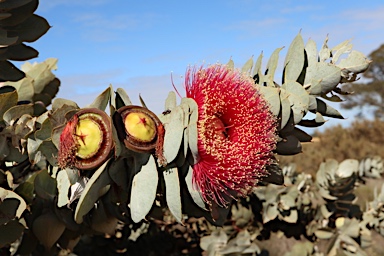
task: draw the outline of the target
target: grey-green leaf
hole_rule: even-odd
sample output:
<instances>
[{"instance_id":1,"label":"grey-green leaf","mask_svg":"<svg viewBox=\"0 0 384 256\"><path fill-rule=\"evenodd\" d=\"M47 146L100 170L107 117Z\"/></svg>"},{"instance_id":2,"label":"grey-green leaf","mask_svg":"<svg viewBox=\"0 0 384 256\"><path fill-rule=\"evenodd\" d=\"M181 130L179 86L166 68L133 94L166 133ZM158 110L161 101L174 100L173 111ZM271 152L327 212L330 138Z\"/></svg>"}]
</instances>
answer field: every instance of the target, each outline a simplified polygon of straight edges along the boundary
<instances>
[{"instance_id":1,"label":"grey-green leaf","mask_svg":"<svg viewBox=\"0 0 384 256\"><path fill-rule=\"evenodd\" d=\"M279 54L283 47L279 48L277 48L271 55L267 63L266 68L266 73L264 77L264 82L268 83L267 84L267 86L274 87L275 87L274 80L275 72L278 64Z\"/></svg>"},{"instance_id":2,"label":"grey-green leaf","mask_svg":"<svg viewBox=\"0 0 384 256\"><path fill-rule=\"evenodd\" d=\"M57 206L60 207L67 205L69 202L68 192L71 185L69 178L66 171L65 170L61 170L57 175L57 183L58 195L58 199Z\"/></svg>"},{"instance_id":3,"label":"grey-green leaf","mask_svg":"<svg viewBox=\"0 0 384 256\"><path fill-rule=\"evenodd\" d=\"M26 104L22 105L17 105L12 107L5 112L3 116L4 121L8 124L10 124L14 121L22 116L22 115L27 114L32 116L34 108L33 109L33 104Z\"/></svg>"},{"instance_id":4,"label":"grey-green leaf","mask_svg":"<svg viewBox=\"0 0 384 256\"><path fill-rule=\"evenodd\" d=\"M16 90L13 90L15 91L0 94L0 121L4 120L3 119L3 116L6 111L17 104L18 98L18 94Z\"/></svg>"},{"instance_id":5,"label":"grey-green leaf","mask_svg":"<svg viewBox=\"0 0 384 256\"><path fill-rule=\"evenodd\" d=\"M134 222L137 223L144 219L152 207L155 199L158 181L158 175L155 161L152 155L151 155L146 165L143 166L140 172L135 175L133 179L131 192L130 205L131 217Z\"/></svg>"},{"instance_id":6,"label":"grey-green leaf","mask_svg":"<svg viewBox=\"0 0 384 256\"><path fill-rule=\"evenodd\" d=\"M171 91L170 91L166 99L165 104L165 110L171 110L176 107L176 96L175 92Z\"/></svg>"},{"instance_id":7,"label":"grey-green leaf","mask_svg":"<svg viewBox=\"0 0 384 256\"><path fill-rule=\"evenodd\" d=\"M263 75L261 71L261 67L263 55L263 53L261 53L257 59L255 64L254 67L252 74L252 78L253 77L256 75L260 76L259 77L259 81L255 81L259 84L262 84L263 79Z\"/></svg>"},{"instance_id":8,"label":"grey-green leaf","mask_svg":"<svg viewBox=\"0 0 384 256\"><path fill-rule=\"evenodd\" d=\"M339 64L338 67L345 69L356 74L363 72L369 67L370 61L360 52L353 50L348 56L346 59L342 59Z\"/></svg>"},{"instance_id":9,"label":"grey-green leaf","mask_svg":"<svg viewBox=\"0 0 384 256\"><path fill-rule=\"evenodd\" d=\"M341 69L338 67L328 63L322 62L318 62L313 65L308 66L306 75L304 83L305 85L309 84L314 85L319 83L315 81L319 81L321 88L321 93L325 94L333 90L339 83L341 79ZM317 94L318 90L314 91L314 87L310 89L310 94Z\"/></svg>"},{"instance_id":10,"label":"grey-green leaf","mask_svg":"<svg viewBox=\"0 0 384 256\"><path fill-rule=\"evenodd\" d=\"M132 103L128 95L125 91L125 90L121 88L117 88L116 93L117 94L119 95L123 102L125 106L132 105ZM117 107L119 107L118 105Z\"/></svg>"},{"instance_id":11,"label":"grey-green leaf","mask_svg":"<svg viewBox=\"0 0 384 256\"><path fill-rule=\"evenodd\" d=\"M296 81L302 71L304 64L304 43L300 33L295 37L289 48L284 62L285 69L284 76L285 74L285 79L284 81L286 82L290 80L292 81Z\"/></svg>"},{"instance_id":12,"label":"grey-green leaf","mask_svg":"<svg viewBox=\"0 0 384 256\"><path fill-rule=\"evenodd\" d=\"M40 242L44 245L46 249L50 249L60 237L64 231L65 230L65 226L63 222L61 222L55 214L51 212L48 212L44 214L37 217L34 221L32 225L32 230Z\"/></svg>"},{"instance_id":13,"label":"grey-green leaf","mask_svg":"<svg viewBox=\"0 0 384 256\"><path fill-rule=\"evenodd\" d=\"M286 90L282 89L280 91L281 113L281 129L284 128L288 121L290 117L291 112L291 108L289 98L289 94Z\"/></svg>"},{"instance_id":14,"label":"grey-green leaf","mask_svg":"<svg viewBox=\"0 0 384 256\"><path fill-rule=\"evenodd\" d=\"M248 60L247 61L243 66L241 70L243 72L241 73L245 73L249 75L250 75L251 69L252 71L253 61L253 56Z\"/></svg>"},{"instance_id":15,"label":"grey-green leaf","mask_svg":"<svg viewBox=\"0 0 384 256\"><path fill-rule=\"evenodd\" d=\"M103 91L100 95L98 95L96 99L89 105L87 107L91 108L95 108L99 109L103 111L106 109L106 105L107 106L110 99L111 92L111 88L109 87Z\"/></svg>"},{"instance_id":16,"label":"grey-green leaf","mask_svg":"<svg viewBox=\"0 0 384 256\"><path fill-rule=\"evenodd\" d=\"M233 58L231 58L226 65L227 65L228 69L233 70L234 70L234 61L231 59Z\"/></svg>"},{"instance_id":17,"label":"grey-green leaf","mask_svg":"<svg viewBox=\"0 0 384 256\"><path fill-rule=\"evenodd\" d=\"M310 39L309 39L306 44L305 49L307 56L308 66L311 66L318 62L318 55L316 43L314 40Z\"/></svg>"},{"instance_id":18,"label":"grey-green leaf","mask_svg":"<svg viewBox=\"0 0 384 256\"><path fill-rule=\"evenodd\" d=\"M111 180L106 169L108 164L111 159L108 159L104 164L97 169L89 180L84 189L81 195L78 203L76 208L74 218L77 223L82 223L84 215L86 215L94 206L94 205L101 196L106 193L109 188Z\"/></svg>"},{"instance_id":19,"label":"grey-green leaf","mask_svg":"<svg viewBox=\"0 0 384 256\"><path fill-rule=\"evenodd\" d=\"M168 207L173 215L179 223L182 223L182 212L181 203L180 188L179 177L177 168L173 168L167 170L163 172L164 176L165 185L166 189L165 194L166 192L166 200Z\"/></svg>"},{"instance_id":20,"label":"grey-green leaf","mask_svg":"<svg viewBox=\"0 0 384 256\"><path fill-rule=\"evenodd\" d=\"M6 199L16 199L20 201L19 205L16 212L16 217L20 218L27 206L24 200L24 199L14 192L10 190L7 190L1 187L0 188L0 200L2 201Z\"/></svg>"},{"instance_id":21,"label":"grey-green leaf","mask_svg":"<svg viewBox=\"0 0 384 256\"><path fill-rule=\"evenodd\" d=\"M186 177L185 178L188 190L194 202L201 208L205 210L206 210L206 206L201 196L200 190L199 192L197 188L196 190L196 185L193 184L193 170L191 166L189 166L188 172Z\"/></svg>"},{"instance_id":22,"label":"grey-green leaf","mask_svg":"<svg viewBox=\"0 0 384 256\"><path fill-rule=\"evenodd\" d=\"M167 119L167 123L162 120L164 127L165 131L163 148L164 156L167 162L168 163L172 162L176 157L179 151L184 131L184 111L180 106L173 109L170 113L166 115Z\"/></svg>"}]
</instances>

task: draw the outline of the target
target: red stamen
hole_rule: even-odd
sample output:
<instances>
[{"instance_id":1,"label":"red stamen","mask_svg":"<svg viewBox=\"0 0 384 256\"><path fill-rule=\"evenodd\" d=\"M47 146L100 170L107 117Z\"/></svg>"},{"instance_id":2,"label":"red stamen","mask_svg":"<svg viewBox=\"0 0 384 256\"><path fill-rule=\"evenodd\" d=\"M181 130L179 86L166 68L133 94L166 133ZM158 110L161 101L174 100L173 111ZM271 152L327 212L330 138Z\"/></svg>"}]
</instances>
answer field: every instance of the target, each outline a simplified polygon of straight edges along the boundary
<instances>
[{"instance_id":1,"label":"red stamen","mask_svg":"<svg viewBox=\"0 0 384 256\"><path fill-rule=\"evenodd\" d=\"M270 161L275 144L276 120L269 110L268 104L255 87L253 81L237 70L231 70L224 65L214 65L204 69L188 69L185 78L185 85L188 97L194 99L198 106L198 150L200 161L193 166L193 179L195 184L199 189L204 200L210 204L217 204L221 206L227 206L231 198L248 194L262 176L266 175L265 167Z\"/></svg>"},{"instance_id":2,"label":"red stamen","mask_svg":"<svg viewBox=\"0 0 384 256\"><path fill-rule=\"evenodd\" d=\"M164 126L160 123L157 127L157 135L158 137L156 146L155 151L155 153L159 161L159 162L162 166L166 166L167 164L167 162L164 156L163 148L165 131Z\"/></svg>"},{"instance_id":3,"label":"red stamen","mask_svg":"<svg viewBox=\"0 0 384 256\"><path fill-rule=\"evenodd\" d=\"M74 138L74 137L78 123L78 116L75 114L72 118L72 119L68 121L61 134L60 139L60 146L58 154L58 164L60 168L70 167L73 166L76 159L77 143Z\"/></svg>"}]
</instances>

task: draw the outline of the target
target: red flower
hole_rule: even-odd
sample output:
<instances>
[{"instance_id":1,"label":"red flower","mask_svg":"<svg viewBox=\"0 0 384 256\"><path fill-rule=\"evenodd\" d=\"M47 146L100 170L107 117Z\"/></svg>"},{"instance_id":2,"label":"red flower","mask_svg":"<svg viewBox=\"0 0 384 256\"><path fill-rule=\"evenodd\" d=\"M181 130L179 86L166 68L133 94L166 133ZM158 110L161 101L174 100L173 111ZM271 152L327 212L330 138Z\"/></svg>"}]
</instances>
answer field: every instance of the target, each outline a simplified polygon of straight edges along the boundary
<instances>
[{"instance_id":1,"label":"red flower","mask_svg":"<svg viewBox=\"0 0 384 256\"><path fill-rule=\"evenodd\" d=\"M230 70L226 65L214 65L207 68L187 69L185 82L187 97L192 98L198 103L198 145L199 161L193 165L193 182L198 187L205 202L210 204L214 201L221 206L227 206L230 200L238 196L245 196L249 194L260 178L267 174L266 165L270 163L276 143L276 121L266 101L255 87L252 80L236 70Z\"/></svg>"}]
</instances>

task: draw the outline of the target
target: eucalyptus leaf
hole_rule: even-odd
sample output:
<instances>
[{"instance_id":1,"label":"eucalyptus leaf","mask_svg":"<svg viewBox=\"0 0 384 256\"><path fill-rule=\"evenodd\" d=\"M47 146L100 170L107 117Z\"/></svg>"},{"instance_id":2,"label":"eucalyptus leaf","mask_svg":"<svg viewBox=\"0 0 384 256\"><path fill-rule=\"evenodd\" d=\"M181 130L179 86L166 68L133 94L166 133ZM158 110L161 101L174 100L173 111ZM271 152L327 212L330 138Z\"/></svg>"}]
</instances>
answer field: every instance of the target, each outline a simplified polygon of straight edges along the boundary
<instances>
[{"instance_id":1,"label":"eucalyptus leaf","mask_svg":"<svg viewBox=\"0 0 384 256\"><path fill-rule=\"evenodd\" d=\"M296 127L295 127L291 134L297 138L298 138L300 142L310 142L312 140L312 136L311 136L302 130Z\"/></svg>"},{"instance_id":2,"label":"eucalyptus leaf","mask_svg":"<svg viewBox=\"0 0 384 256\"><path fill-rule=\"evenodd\" d=\"M316 97L315 97L311 95L309 95L308 98L308 110L310 111L314 111L318 108L317 107Z\"/></svg>"},{"instance_id":3,"label":"eucalyptus leaf","mask_svg":"<svg viewBox=\"0 0 384 256\"><path fill-rule=\"evenodd\" d=\"M346 59L342 59L339 64L338 67L345 69L356 74L363 72L369 67L370 61L365 57L363 53L353 50L348 56Z\"/></svg>"},{"instance_id":4,"label":"eucalyptus leaf","mask_svg":"<svg viewBox=\"0 0 384 256\"><path fill-rule=\"evenodd\" d=\"M46 118L42 124L41 123L41 128L35 132L35 138L39 139L40 140L45 140L50 138L51 137L52 127L51 122L49 118Z\"/></svg>"},{"instance_id":5,"label":"eucalyptus leaf","mask_svg":"<svg viewBox=\"0 0 384 256\"><path fill-rule=\"evenodd\" d=\"M197 128L198 114L198 107L196 102L192 99L188 100L189 104L190 114L189 123L187 128L188 132L187 131L188 137L188 144L192 154L194 163L193 164L198 162L199 160L198 147L198 132Z\"/></svg>"},{"instance_id":6,"label":"eucalyptus leaf","mask_svg":"<svg viewBox=\"0 0 384 256\"><path fill-rule=\"evenodd\" d=\"M10 190L7 190L1 187L0 188L0 200L3 201L6 199L15 199L19 200L20 203L19 203L15 216L18 218L20 218L27 206L24 200L24 199L14 192Z\"/></svg>"},{"instance_id":7,"label":"eucalyptus leaf","mask_svg":"<svg viewBox=\"0 0 384 256\"><path fill-rule=\"evenodd\" d=\"M22 22L12 27L12 31L11 35L14 36L19 36L17 43L24 42L34 42L48 31L50 27L48 23L44 18L34 14L32 15Z\"/></svg>"},{"instance_id":8,"label":"eucalyptus leaf","mask_svg":"<svg viewBox=\"0 0 384 256\"><path fill-rule=\"evenodd\" d=\"M294 38L294 39L289 48L284 62L285 71L284 72L285 77L284 79L285 83L289 81L296 81L300 75L302 71L304 64L304 43L300 33Z\"/></svg>"},{"instance_id":9,"label":"eucalyptus leaf","mask_svg":"<svg viewBox=\"0 0 384 256\"><path fill-rule=\"evenodd\" d=\"M0 226L5 224L15 218L16 212L20 202L18 199L5 199L1 201L0 206Z\"/></svg>"},{"instance_id":10,"label":"eucalyptus leaf","mask_svg":"<svg viewBox=\"0 0 384 256\"><path fill-rule=\"evenodd\" d=\"M34 93L33 79L30 77L27 76L22 79L18 81L14 82L7 82L7 84L12 86L15 88L16 88L18 96L18 101L32 101Z\"/></svg>"},{"instance_id":11,"label":"eucalyptus leaf","mask_svg":"<svg viewBox=\"0 0 384 256\"><path fill-rule=\"evenodd\" d=\"M200 239L200 247L204 250L208 250L208 248L211 244L216 243L221 244L225 244L227 243L228 237L227 235L222 228L219 228L215 230L208 236L205 236Z\"/></svg>"},{"instance_id":12,"label":"eucalyptus leaf","mask_svg":"<svg viewBox=\"0 0 384 256\"><path fill-rule=\"evenodd\" d=\"M270 221L275 220L278 215L278 211L276 203L275 204L271 204L266 207L263 207L263 215L262 213L263 219L263 223L265 224L269 222Z\"/></svg>"},{"instance_id":13,"label":"eucalyptus leaf","mask_svg":"<svg viewBox=\"0 0 384 256\"><path fill-rule=\"evenodd\" d=\"M341 68L328 63L322 62L318 62L308 67L307 66L307 70L304 82L304 84L316 84L320 80L321 93L325 94L333 90L339 83L341 79ZM314 88L310 89L311 94L315 94L319 91Z\"/></svg>"},{"instance_id":14,"label":"eucalyptus leaf","mask_svg":"<svg viewBox=\"0 0 384 256\"><path fill-rule=\"evenodd\" d=\"M177 168L173 168L171 169L165 170L163 173L165 184L166 201L169 209L172 214L176 219L179 223L182 223L182 210L181 203L180 188L179 177Z\"/></svg>"},{"instance_id":15,"label":"eucalyptus leaf","mask_svg":"<svg viewBox=\"0 0 384 256\"><path fill-rule=\"evenodd\" d=\"M26 104L22 105L17 105L12 107L5 112L3 117L5 122L10 125L17 119L26 114L32 116L33 114L33 104Z\"/></svg>"},{"instance_id":16,"label":"eucalyptus leaf","mask_svg":"<svg viewBox=\"0 0 384 256\"><path fill-rule=\"evenodd\" d=\"M347 40L343 42L336 46L331 49L332 53L332 63L336 63L342 54L344 54L350 52L353 46L354 45L350 44L351 40Z\"/></svg>"},{"instance_id":17,"label":"eucalyptus leaf","mask_svg":"<svg viewBox=\"0 0 384 256\"><path fill-rule=\"evenodd\" d=\"M329 49L327 44L329 39L327 35L326 39L325 39L321 49L319 53L319 60L320 62L324 62L326 60L330 58L331 54L331 50Z\"/></svg>"},{"instance_id":18,"label":"eucalyptus leaf","mask_svg":"<svg viewBox=\"0 0 384 256\"><path fill-rule=\"evenodd\" d=\"M335 109L329 105L327 104L323 101L317 98L316 100L317 102L317 112L318 112L324 116L332 117L335 118L344 119L344 117Z\"/></svg>"},{"instance_id":19,"label":"eucalyptus leaf","mask_svg":"<svg viewBox=\"0 0 384 256\"><path fill-rule=\"evenodd\" d=\"M196 184L193 184L193 168L190 166L189 166L187 175L185 178L186 183L187 185L188 191L192 198L195 203L201 208L205 210L207 210L205 204L203 200L200 192L197 188Z\"/></svg>"},{"instance_id":20,"label":"eucalyptus leaf","mask_svg":"<svg viewBox=\"0 0 384 256\"><path fill-rule=\"evenodd\" d=\"M12 220L7 223L8 224L0 225L0 248L2 248L10 244L20 238L25 227L20 223L16 220Z\"/></svg>"},{"instance_id":21,"label":"eucalyptus leaf","mask_svg":"<svg viewBox=\"0 0 384 256\"><path fill-rule=\"evenodd\" d=\"M290 103L295 124L299 123L308 110L309 98L309 96L306 90L298 83L294 81L288 81L281 87L284 89L289 93L288 98L288 99Z\"/></svg>"},{"instance_id":22,"label":"eucalyptus leaf","mask_svg":"<svg viewBox=\"0 0 384 256\"><path fill-rule=\"evenodd\" d=\"M134 176L132 184L130 203L131 215L132 220L137 223L144 219L151 209L155 199L158 182L158 175L155 160L151 154L146 165L142 166L141 171Z\"/></svg>"},{"instance_id":23,"label":"eucalyptus leaf","mask_svg":"<svg viewBox=\"0 0 384 256\"><path fill-rule=\"evenodd\" d=\"M22 70L27 73L29 77L33 78L33 83L35 94L37 94L42 93L49 84L55 79L55 75L53 74L51 70L56 68L56 64L58 60L54 58L50 58L43 61L45 62L31 64L27 62L22 65Z\"/></svg>"},{"instance_id":24,"label":"eucalyptus leaf","mask_svg":"<svg viewBox=\"0 0 384 256\"><path fill-rule=\"evenodd\" d=\"M281 155L292 155L297 154L302 152L302 147L300 142L299 139L292 135L291 135L289 136L288 136L283 140L279 142L277 142L276 148L276 152Z\"/></svg>"},{"instance_id":25,"label":"eucalyptus leaf","mask_svg":"<svg viewBox=\"0 0 384 256\"><path fill-rule=\"evenodd\" d=\"M63 222L61 222L55 214L51 212L47 212L47 213L41 215L36 218L33 222L32 226L32 230L35 235L38 239L45 247L46 249L50 249L53 246L63 233L65 229L65 226Z\"/></svg>"},{"instance_id":26,"label":"eucalyptus leaf","mask_svg":"<svg viewBox=\"0 0 384 256\"><path fill-rule=\"evenodd\" d=\"M306 127L318 127L324 124L326 121L323 117L319 112L316 112L316 116L315 118L310 120L306 119L302 119L298 124Z\"/></svg>"},{"instance_id":27,"label":"eucalyptus leaf","mask_svg":"<svg viewBox=\"0 0 384 256\"><path fill-rule=\"evenodd\" d=\"M108 164L111 159L109 159L95 171L87 183L81 195L75 211L74 217L75 221L79 224L83 222L83 218L94 206L97 201L109 188L111 180L106 169Z\"/></svg>"},{"instance_id":28,"label":"eucalyptus leaf","mask_svg":"<svg viewBox=\"0 0 384 256\"><path fill-rule=\"evenodd\" d=\"M354 159L346 159L340 163L335 173L341 178L346 178L352 176L354 173L357 174L359 166L359 164L358 160Z\"/></svg>"},{"instance_id":29,"label":"eucalyptus leaf","mask_svg":"<svg viewBox=\"0 0 384 256\"><path fill-rule=\"evenodd\" d=\"M54 179L49 175L47 170L42 170L35 178L34 183L35 191L38 196L44 199L53 199L57 194L57 184L55 179Z\"/></svg>"},{"instance_id":30,"label":"eucalyptus leaf","mask_svg":"<svg viewBox=\"0 0 384 256\"><path fill-rule=\"evenodd\" d=\"M292 209L291 211L290 209L290 214L286 216L280 216L278 217L288 223L296 223L298 219L298 214L297 210Z\"/></svg>"},{"instance_id":31,"label":"eucalyptus leaf","mask_svg":"<svg viewBox=\"0 0 384 256\"><path fill-rule=\"evenodd\" d=\"M91 108L95 108L99 109L103 111L106 109L106 105L107 106L111 96L111 88L109 87L106 89L99 95L97 97L91 104L86 107Z\"/></svg>"},{"instance_id":32,"label":"eucalyptus leaf","mask_svg":"<svg viewBox=\"0 0 384 256\"><path fill-rule=\"evenodd\" d=\"M116 93L116 100L118 95L119 97L122 101L124 105L125 106L132 105L132 103L128 95L125 91L125 90L121 88L117 88ZM116 105L117 109L121 107L123 106L120 106Z\"/></svg>"},{"instance_id":33,"label":"eucalyptus leaf","mask_svg":"<svg viewBox=\"0 0 384 256\"><path fill-rule=\"evenodd\" d=\"M72 107L72 109L79 109L79 106L73 101L61 98L55 98L52 104L52 111L55 111L61 108L65 105Z\"/></svg>"},{"instance_id":34,"label":"eucalyptus leaf","mask_svg":"<svg viewBox=\"0 0 384 256\"><path fill-rule=\"evenodd\" d=\"M266 73L264 77L264 82L268 83L267 84L267 86L274 87L275 87L274 80L275 72L278 64L279 54L283 47L279 48L277 48L271 55L267 63L266 68Z\"/></svg>"},{"instance_id":35,"label":"eucalyptus leaf","mask_svg":"<svg viewBox=\"0 0 384 256\"><path fill-rule=\"evenodd\" d=\"M144 108L148 108L145 103L142 97L141 96L140 94L139 97L140 102Z\"/></svg>"},{"instance_id":36,"label":"eucalyptus leaf","mask_svg":"<svg viewBox=\"0 0 384 256\"><path fill-rule=\"evenodd\" d=\"M318 62L318 57L317 46L315 41L311 39L309 39L306 44L305 47L306 57L307 55L308 66L311 66Z\"/></svg>"},{"instance_id":37,"label":"eucalyptus leaf","mask_svg":"<svg viewBox=\"0 0 384 256\"><path fill-rule=\"evenodd\" d=\"M255 83L258 84L262 85L263 77L263 75L261 71L261 67L262 63L263 53L261 53L257 59L255 63L254 68L252 73L252 77L253 77L257 76L258 78L259 79L255 79Z\"/></svg>"},{"instance_id":38,"label":"eucalyptus leaf","mask_svg":"<svg viewBox=\"0 0 384 256\"><path fill-rule=\"evenodd\" d=\"M63 125L53 128L52 131L51 139L53 144L55 145L57 149L60 149L60 137L63 130L65 126L64 123Z\"/></svg>"},{"instance_id":39,"label":"eucalyptus leaf","mask_svg":"<svg viewBox=\"0 0 384 256\"><path fill-rule=\"evenodd\" d=\"M168 119L166 123L162 120L164 127L165 131L163 149L163 154L167 162L168 163L172 162L176 157L179 151L184 131L184 111L180 106L173 109L170 114L167 115Z\"/></svg>"},{"instance_id":40,"label":"eucalyptus leaf","mask_svg":"<svg viewBox=\"0 0 384 256\"><path fill-rule=\"evenodd\" d=\"M253 55L243 66L241 70L242 73L246 73L246 74L250 75L252 69L253 63Z\"/></svg>"},{"instance_id":41,"label":"eucalyptus leaf","mask_svg":"<svg viewBox=\"0 0 384 256\"><path fill-rule=\"evenodd\" d=\"M57 183L58 195L57 206L60 207L67 205L69 202L68 192L71 186L71 183L67 174L66 170L62 170L58 173L57 178Z\"/></svg>"},{"instance_id":42,"label":"eucalyptus leaf","mask_svg":"<svg viewBox=\"0 0 384 256\"><path fill-rule=\"evenodd\" d=\"M8 34L6 30L5 29L1 29L0 32L0 44L6 46L13 45L17 42L18 38L18 36L8 36Z\"/></svg>"},{"instance_id":43,"label":"eucalyptus leaf","mask_svg":"<svg viewBox=\"0 0 384 256\"><path fill-rule=\"evenodd\" d=\"M29 159L32 163L34 163L38 162L36 158L39 151L39 146L40 148L41 143L43 143L43 141L39 139L36 139L34 140L30 138L28 138L27 141L27 148Z\"/></svg>"},{"instance_id":44,"label":"eucalyptus leaf","mask_svg":"<svg viewBox=\"0 0 384 256\"><path fill-rule=\"evenodd\" d=\"M4 113L17 104L18 98L18 94L16 90L14 91L0 94L0 121L4 120L3 119Z\"/></svg>"},{"instance_id":45,"label":"eucalyptus leaf","mask_svg":"<svg viewBox=\"0 0 384 256\"><path fill-rule=\"evenodd\" d=\"M124 146L122 144L118 136L116 128L113 124L112 127L112 136L114 143L114 147L115 157L119 157L123 151Z\"/></svg>"},{"instance_id":46,"label":"eucalyptus leaf","mask_svg":"<svg viewBox=\"0 0 384 256\"><path fill-rule=\"evenodd\" d=\"M187 155L188 149L188 130L187 128L189 123L190 113L189 105L184 102L183 101L180 105L181 109L182 109L184 114L184 118L183 127L185 128L184 131L183 137L182 139L183 143L182 148L183 146L183 153L184 159Z\"/></svg>"},{"instance_id":47,"label":"eucalyptus leaf","mask_svg":"<svg viewBox=\"0 0 384 256\"><path fill-rule=\"evenodd\" d=\"M96 207L92 213L91 226L91 228L96 231L105 234L114 235L115 233L118 222L118 219L108 214L103 202L102 201L97 209Z\"/></svg>"},{"instance_id":48,"label":"eucalyptus leaf","mask_svg":"<svg viewBox=\"0 0 384 256\"><path fill-rule=\"evenodd\" d=\"M39 148L40 152L44 155L49 164L53 166L57 166L57 160L58 150L51 140L46 140L44 141L43 141Z\"/></svg>"},{"instance_id":49,"label":"eucalyptus leaf","mask_svg":"<svg viewBox=\"0 0 384 256\"><path fill-rule=\"evenodd\" d=\"M0 61L0 82L11 81L17 81L25 77L25 73L20 70L14 65L11 62L7 61Z\"/></svg>"},{"instance_id":50,"label":"eucalyptus leaf","mask_svg":"<svg viewBox=\"0 0 384 256\"><path fill-rule=\"evenodd\" d=\"M280 91L281 113L281 126L280 124L281 129L284 128L288 121L290 117L291 113L291 107L289 99L289 94L286 90L282 89Z\"/></svg>"},{"instance_id":51,"label":"eucalyptus leaf","mask_svg":"<svg viewBox=\"0 0 384 256\"><path fill-rule=\"evenodd\" d=\"M329 96L325 94L322 94L321 97L329 101L336 102L343 102L343 100L337 95L333 94Z\"/></svg>"},{"instance_id":52,"label":"eucalyptus leaf","mask_svg":"<svg viewBox=\"0 0 384 256\"><path fill-rule=\"evenodd\" d=\"M110 116L113 116L117 108L116 107L116 97L112 84L109 85L110 95L109 104Z\"/></svg>"},{"instance_id":53,"label":"eucalyptus leaf","mask_svg":"<svg viewBox=\"0 0 384 256\"><path fill-rule=\"evenodd\" d=\"M227 62L226 66L227 64L228 69L233 70L234 70L234 63L232 59L232 58Z\"/></svg>"},{"instance_id":54,"label":"eucalyptus leaf","mask_svg":"<svg viewBox=\"0 0 384 256\"><path fill-rule=\"evenodd\" d=\"M166 99L165 104L165 110L171 110L176 107L176 96L175 92L171 91L170 91Z\"/></svg>"},{"instance_id":55,"label":"eucalyptus leaf","mask_svg":"<svg viewBox=\"0 0 384 256\"><path fill-rule=\"evenodd\" d=\"M276 116L278 116L280 111L280 98L279 94L280 90L279 88L263 86L260 86L258 87L260 92L267 101L269 104L271 112Z\"/></svg>"},{"instance_id":56,"label":"eucalyptus leaf","mask_svg":"<svg viewBox=\"0 0 384 256\"><path fill-rule=\"evenodd\" d=\"M25 61L34 58L38 56L38 51L31 47L24 44L15 44L13 45L9 45L6 49L6 53L2 56L0 58L17 61Z\"/></svg>"}]
</instances>

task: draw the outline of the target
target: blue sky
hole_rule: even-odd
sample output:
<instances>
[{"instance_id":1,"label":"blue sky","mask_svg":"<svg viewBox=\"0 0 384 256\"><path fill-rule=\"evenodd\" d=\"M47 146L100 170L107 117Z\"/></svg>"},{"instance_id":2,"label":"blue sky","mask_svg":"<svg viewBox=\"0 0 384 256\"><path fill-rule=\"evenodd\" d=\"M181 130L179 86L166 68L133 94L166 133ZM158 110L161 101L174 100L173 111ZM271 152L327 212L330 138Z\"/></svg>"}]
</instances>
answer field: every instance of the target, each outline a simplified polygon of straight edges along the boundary
<instances>
[{"instance_id":1,"label":"blue sky","mask_svg":"<svg viewBox=\"0 0 384 256\"><path fill-rule=\"evenodd\" d=\"M319 49L328 33L330 47L348 39L353 39L354 48L368 54L383 43L384 5L383 1L297 1L208 0L184 1L81 0L42 0L36 13L46 18L52 27L47 34L31 45L40 52L39 58L31 61L41 61L50 57L59 58L58 69L55 74L63 82L58 96L76 101L81 106L88 104L111 83L116 88L121 87L126 90L134 103L139 104L138 97L140 93L149 107L157 113L161 112L167 93L172 90L171 71L176 86L182 90L182 76L188 66L215 63L226 63L231 57L239 68L253 55L257 56L263 51L265 65L273 50L279 47L286 46L280 54L282 62L290 43L300 30L305 41L309 38L316 40ZM349 120L353 119L352 113Z\"/></svg>"}]
</instances>

